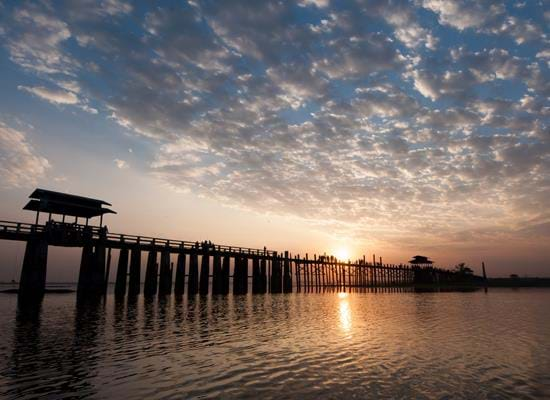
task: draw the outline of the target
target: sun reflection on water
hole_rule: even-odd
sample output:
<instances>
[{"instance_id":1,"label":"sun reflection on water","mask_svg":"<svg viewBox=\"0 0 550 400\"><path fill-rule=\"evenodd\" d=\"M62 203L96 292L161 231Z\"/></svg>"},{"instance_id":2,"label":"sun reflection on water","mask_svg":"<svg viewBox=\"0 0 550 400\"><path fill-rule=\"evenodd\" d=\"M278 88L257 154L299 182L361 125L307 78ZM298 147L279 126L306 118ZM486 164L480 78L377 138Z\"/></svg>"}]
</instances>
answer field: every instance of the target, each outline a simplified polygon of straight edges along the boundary
<instances>
[{"instance_id":1,"label":"sun reflection on water","mask_svg":"<svg viewBox=\"0 0 550 400\"><path fill-rule=\"evenodd\" d=\"M348 333L351 331L352 326L351 311L348 299L348 293L340 292L338 296L340 300L339 309L340 322L340 326L343 332Z\"/></svg>"}]
</instances>

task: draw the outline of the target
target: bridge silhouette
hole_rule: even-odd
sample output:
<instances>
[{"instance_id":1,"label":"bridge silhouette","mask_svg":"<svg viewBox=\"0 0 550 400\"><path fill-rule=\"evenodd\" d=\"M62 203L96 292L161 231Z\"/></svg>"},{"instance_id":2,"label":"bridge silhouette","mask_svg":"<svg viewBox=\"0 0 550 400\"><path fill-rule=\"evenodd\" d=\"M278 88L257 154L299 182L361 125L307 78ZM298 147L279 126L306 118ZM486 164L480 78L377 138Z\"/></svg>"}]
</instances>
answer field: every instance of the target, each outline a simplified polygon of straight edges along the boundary
<instances>
[{"instance_id":1,"label":"bridge silhouette","mask_svg":"<svg viewBox=\"0 0 550 400\"><path fill-rule=\"evenodd\" d=\"M258 293L290 293L294 291L312 291L328 288L343 290L354 288L407 287L423 284L442 284L455 282L457 276L454 272L427 264L384 264L374 256L368 261L365 256L356 260L339 260L331 255L293 255L288 251L279 252L272 250L213 244L209 242L196 242L114 233L109 232L106 226L101 226L104 214L115 212L102 206L111 204L99 200L38 189L29 197L34 198L23 208L37 212L35 224L0 220L0 240L26 241L26 246L19 286L19 299L39 299L45 294L48 246L78 247L82 249L77 292L78 297L93 297L106 294L113 250L119 251L115 285L115 296L138 296L142 291L142 257L146 254L143 295L190 294L212 295ZM43 224L39 223L39 212L48 213L48 220ZM100 216L100 226L91 226L88 219ZM52 220L52 214L62 215L62 221ZM76 217L73 223L66 222L66 216ZM86 224L78 224L78 218L85 218Z\"/></svg>"}]
</instances>

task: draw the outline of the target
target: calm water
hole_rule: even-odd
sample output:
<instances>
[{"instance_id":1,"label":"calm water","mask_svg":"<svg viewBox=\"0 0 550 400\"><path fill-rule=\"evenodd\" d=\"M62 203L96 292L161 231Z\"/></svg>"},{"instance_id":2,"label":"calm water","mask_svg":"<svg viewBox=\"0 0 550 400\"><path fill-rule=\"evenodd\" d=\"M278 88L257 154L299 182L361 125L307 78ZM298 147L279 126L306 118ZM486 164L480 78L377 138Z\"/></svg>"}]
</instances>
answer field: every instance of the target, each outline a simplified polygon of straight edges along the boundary
<instances>
[{"instance_id":1,"label":"calm water","mask_svg":"<svg viewBox=\"0 0 550 400\"><path fill-rule=\"evenodd\" d=\"M111 295L100 305L77 306L74 294L47 294L40 310L17 310L15 295L0 294L0 399L31 398L39 394L55 398L296 398L305 399L334 398L492 398L550 398L550 289L508 290L467 293L354 293L347 295L335 293L245 296L145 301L141 296L135 303L116 303Z\"/></svg>"}]
</instances>

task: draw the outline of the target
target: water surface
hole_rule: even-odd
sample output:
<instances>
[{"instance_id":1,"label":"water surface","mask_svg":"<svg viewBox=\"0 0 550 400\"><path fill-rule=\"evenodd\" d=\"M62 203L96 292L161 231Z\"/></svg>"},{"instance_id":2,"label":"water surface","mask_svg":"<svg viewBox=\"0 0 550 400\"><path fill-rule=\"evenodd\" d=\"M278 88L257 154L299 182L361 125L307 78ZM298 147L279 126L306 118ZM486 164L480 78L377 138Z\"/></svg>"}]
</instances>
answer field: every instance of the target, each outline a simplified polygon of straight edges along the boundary
<instances>
[{"instance_id":1,"label":"water surface","mask_svg":"<svg viewBox=\"0 0 550 400\"><path fill-rule=\"evenodd\" d=\"M13 399L47 395L53 398L298 398L302 399L337 398L477 398L550 398L550 289L507 290L495 289L485 293L435 293L389 292L340 294L335 292L262 295L154 299L118 302L109 294L104 302L77 305L75 294L48 294L40 308L17 309L16 295L0 294L0 398Z\"/></svg>"}]
</instances>

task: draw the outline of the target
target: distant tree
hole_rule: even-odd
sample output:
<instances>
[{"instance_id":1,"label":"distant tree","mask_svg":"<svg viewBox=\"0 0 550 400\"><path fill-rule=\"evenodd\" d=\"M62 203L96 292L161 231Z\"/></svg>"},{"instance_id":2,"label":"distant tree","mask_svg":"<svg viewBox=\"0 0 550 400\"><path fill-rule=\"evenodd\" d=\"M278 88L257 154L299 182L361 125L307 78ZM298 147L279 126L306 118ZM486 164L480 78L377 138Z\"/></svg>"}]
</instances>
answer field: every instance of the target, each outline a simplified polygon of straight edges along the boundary
<instances>
[{"instance_id":1,"label":"distant tree","mask_svg":"<svg viewBox=\"0 0 550 400\"><path fill-rule=\"evenodd\" d=\"M519 276L516 274L511 274L510 277L512 279L519 279Z\"/></svg>"},{"instance_id":2,"label":"distant tree","mask_svg":"<svg viewBox=\"0 0 550 400\"><path fill-rule=\"evenodd\" d=\"M474 272L473 269L468 266L463 262L458 264L454 267L454 270L457 274L465 276L473 276Z\"/></svg>"}]
</instances>

